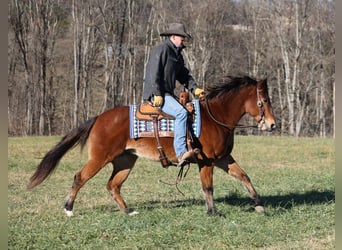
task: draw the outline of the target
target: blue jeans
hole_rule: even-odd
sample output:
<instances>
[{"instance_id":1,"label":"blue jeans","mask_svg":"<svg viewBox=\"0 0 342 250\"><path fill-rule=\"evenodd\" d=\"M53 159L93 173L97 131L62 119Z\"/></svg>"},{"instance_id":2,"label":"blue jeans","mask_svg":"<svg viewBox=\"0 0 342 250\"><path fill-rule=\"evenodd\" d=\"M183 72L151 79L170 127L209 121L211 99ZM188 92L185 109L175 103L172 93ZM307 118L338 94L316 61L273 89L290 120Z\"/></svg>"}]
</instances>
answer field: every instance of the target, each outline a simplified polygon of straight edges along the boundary
<instances>
[{"instance_id":1,"label":"blue jeans","mask_svg":"<svg viewBox=\"0 0 342 250\"><path fill-rule=\"evenodd\" d=\"M177 157L178 157L183 153L187 151L186 142L186 136L187 120L188 112L173 96L165 95L164 100L163 106L162 107L162 111L174 117L175 117L174 132L174 149Z\"/></svg>"}]
</instances>

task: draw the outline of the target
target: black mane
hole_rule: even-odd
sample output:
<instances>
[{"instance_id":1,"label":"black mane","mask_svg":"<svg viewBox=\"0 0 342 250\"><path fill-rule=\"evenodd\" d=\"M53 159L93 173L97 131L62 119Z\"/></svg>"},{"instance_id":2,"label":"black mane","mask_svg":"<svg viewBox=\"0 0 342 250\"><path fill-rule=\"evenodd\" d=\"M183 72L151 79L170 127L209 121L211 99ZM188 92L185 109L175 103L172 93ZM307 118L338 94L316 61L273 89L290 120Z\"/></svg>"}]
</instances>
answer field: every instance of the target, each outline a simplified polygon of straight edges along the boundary
<instances>
[{"instance_id":1,"label":"black mane","mask_svg":"<svg viewBox=\"0 0 342 250\"><path fill-rule=\"evenodd\" d=\"M257 85L257 80L253 79L248 76L236 77L231 76L227 76L222 80L220 84L214 86L208 87L206 92L206 96L209 100L215 97L218 97L223 94L227 92L232 92L238 89L243 86L252 85Z\"/></svg>"}]
</instances>

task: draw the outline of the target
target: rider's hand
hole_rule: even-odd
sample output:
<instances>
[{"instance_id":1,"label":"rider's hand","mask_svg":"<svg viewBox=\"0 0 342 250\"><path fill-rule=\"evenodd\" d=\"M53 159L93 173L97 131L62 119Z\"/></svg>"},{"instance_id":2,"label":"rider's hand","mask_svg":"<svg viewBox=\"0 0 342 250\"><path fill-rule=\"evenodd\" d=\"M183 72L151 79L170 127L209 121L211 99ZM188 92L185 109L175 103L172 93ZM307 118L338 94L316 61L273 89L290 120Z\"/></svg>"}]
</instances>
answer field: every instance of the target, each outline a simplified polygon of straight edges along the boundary
<instances>
[{"instance_id":1,"label":"rider's hand","mask_svg":"<svg viewBox=\"0 0 342 250\"><path fill-rule=\"evenodd\" d=\"M159 107L162 106L163 102L163 97L161 96L154 96L153 100L153 104L155 107Z\"/></svg>"},{"instance_id":2,"label":"rider's hand","mask_svg":"<svg viewBox=\"0 0 342 250\"><path fill-rule=\"evenodd\" d=\"M196 88L194 93L196 97L197 96L200 100L203 100L205 98L205 94L203 89L197 88Z\"/></svg>"}]
</instances>

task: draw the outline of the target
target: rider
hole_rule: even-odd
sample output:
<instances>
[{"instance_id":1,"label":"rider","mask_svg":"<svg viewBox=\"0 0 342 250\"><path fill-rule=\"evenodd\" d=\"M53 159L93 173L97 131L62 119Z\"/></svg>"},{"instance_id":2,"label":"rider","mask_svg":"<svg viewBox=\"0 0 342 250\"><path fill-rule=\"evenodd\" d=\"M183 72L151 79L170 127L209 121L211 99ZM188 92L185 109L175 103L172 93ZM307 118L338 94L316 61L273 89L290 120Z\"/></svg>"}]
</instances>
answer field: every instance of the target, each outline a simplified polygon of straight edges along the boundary
<instances>
[{"instance_id":1,"label":"rider","mask_svg":"<svg viewBox=\"0 0 342 250\"><path fill-rule=\"evenodd\" d=\"M159 35L168 37L160 44L153 48L150 54L146 69L146 74L142 95L143 99L151 101L155 107L161 107L161 110L167 114L175 117L174 138L174 149L180 165L194 157L194 151L188 151L186 145L186 132L188 112L177 100L174 94L174 90L176 86L176 80L186 88L202 100L204 97L204 90L199 88L193 77L189 74L189 70L185 67L183 58L181 51L185 48L184 41L186 38L191 40L191 35L187 33L184 24L178 23L171 23L166 31L163 32Z\"/></svg>"}]
</instances>

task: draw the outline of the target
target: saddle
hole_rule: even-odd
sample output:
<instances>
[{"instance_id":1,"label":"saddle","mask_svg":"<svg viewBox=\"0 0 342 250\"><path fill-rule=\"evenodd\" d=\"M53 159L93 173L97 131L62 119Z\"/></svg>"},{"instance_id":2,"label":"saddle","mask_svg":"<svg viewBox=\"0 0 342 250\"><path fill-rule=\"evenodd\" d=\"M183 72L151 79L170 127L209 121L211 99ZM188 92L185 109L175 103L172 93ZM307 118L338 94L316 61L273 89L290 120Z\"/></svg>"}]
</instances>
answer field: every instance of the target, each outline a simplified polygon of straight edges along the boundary
<instances>
[{"instance_id":1,"label":"saddle","mask_svg":"<svg viewBox=\"0 0 342 250\"><path fill-rule=\"evenodd\" d=\"M160 137L158 127L158 122L162 119L168 119L173 120L176 118L163 112L160 107L154 107L150 101L145 100L145 101L138 105L135 115L137 119L142 120L153 121L153 128L154 136L156 140L157 144L157 149L159 153L159 159L163 167L166 168L170 166L177 166L173 163L167 157L163 148L160 143ZM192 150L193 134L189 128L189 123L193 122L194 116L194 106L192 102L189 102L189 93L185 91L181 91L179 98L179 102L189 111L189 116L187 126L187 142L188 150Z\"/></svg>"},{"instance_id":2,"label":"saddle","mask_svg":"<svg viewBox=\"0 0 342 250\"><path fill-rule=\"evenodd\" d=\"M175 118L163 112L160 107L154 107L152 103L146 100L145 101L137 106L136 114L136 118L142 120L149 120L153 121L155 117L158 121L164 118L174 120Z\"/></svg>"}]
</instances>

